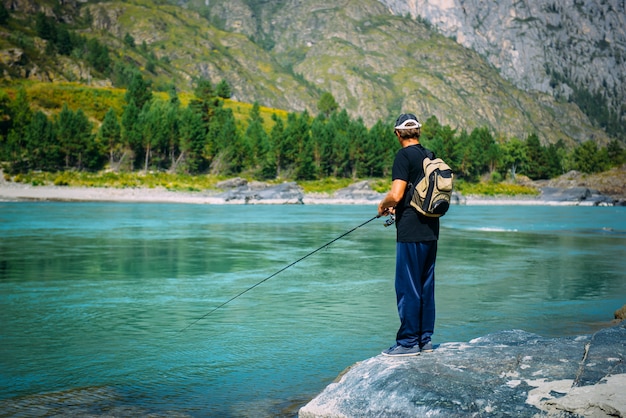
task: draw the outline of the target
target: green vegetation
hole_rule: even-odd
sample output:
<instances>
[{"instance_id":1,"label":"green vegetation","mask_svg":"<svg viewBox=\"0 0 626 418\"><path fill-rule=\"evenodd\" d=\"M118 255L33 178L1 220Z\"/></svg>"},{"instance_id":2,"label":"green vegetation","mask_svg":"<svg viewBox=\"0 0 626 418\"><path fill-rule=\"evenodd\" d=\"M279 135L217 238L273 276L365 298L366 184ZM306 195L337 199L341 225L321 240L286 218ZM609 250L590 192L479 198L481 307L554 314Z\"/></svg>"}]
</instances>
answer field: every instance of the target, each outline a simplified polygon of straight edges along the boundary
<instances>
[{"instance_id":1,"label":"green vegetation","mask_svg":"<svg viewBox=\"0 0 626 418\"><path fill-rule=\"evenodd\" d=\"M329 177L319 180L312 180L299 182L299 184L303 189L305 193L324 193L331 194L339 189L344 188L350 185L353 181L352 179L344 178Z\"/></svg>"},{"instance_id":2,"label":"green vegetation","mask_svg":"<svg viewBox=\"0 0 626 418\"><path fill-rule=\"evenodd\" d=\"M398 145L388 121L380 120L369 128L338 105L333 95L308 81L312 78L293 72L306 58L308 49L298 43L275 62L269 53L275 40L260 30L250 37L266 47L262 52L245 38L204 24L219 17L190 13L165 1L135 0L116 4L122 12L118 17L119 36L102 29L107 5L94 2L77 5L50 1L52 12L34 14L34 19L0 5L0 24L8 30L5 45L19 45L24 55L18 65L0 65L7 76L0 94L0 166L10 178L35 184L81 185L115 187L164 187L177 190L200 190L213 187L217 179L235 176L266 181L298 181L307 192L331 192L359 179L374 179L374 188L381 192L389 189L391 164ZM526 138L503 138L486 126L459 132L432 117L424 122L422 142L451 165L459 179L457 189L470 193L491 194L522 194L531 192L514 184L519 173L533 179L548 179L573 169L592 174L625 163L623 144L615 140L602 149L592 140L570 149L562 142L543 146L538 133L521 131ZM279 91L272 82L248 77L252 71L282 77L291 71L294 84L286 84L295 95L301 88L313 93L319 114L289 112L231 100L231 87L224 79L214 86L208 79L192 77L199 72L188 67L190 62L207 62L206 72L239 73L241 83L264 85L267 92ZM619 138L624 129L620 122L625 108L611 112L600 94L574 88L572 99L597 125ZM355 61L345 68L352 76L380 89L388 110L397 115L404 102L396 78ZM427 31L430 25L418 17L418 25L425 38L411 36L419 47L410 46L406 57L411 57L414 50L428 51L428 57L450 52L451 48L434 46L447 40ZM397 78L410 79L416 74L441 86L456 83L448 68L409 66L411 74ZM32 65L53 78L77 80L73 83L38 83L21 79ZM364 31L380 35L394 19L377 16L355 24ZM441 92L433 93L421 85L417 90L428 108L443 100ZM341 45L349 56L384 54L378 50L361 49L342 41ZM149 44L137 35L152 32L165 34ZM475 95L465 87L454 92L454 99ZM569 82L563 75L549 72L555 85ZM256 3L248 2L259 25L262 16ZM335 59L322 54L317 60L330 68ZM91 82L108 80L113 87L91 87ZM480 64L461 50L462 63ZM346 106L358 106L361 98L350 97ZM450 55L451 69L459 55L456 51ZM512 121L514 111L498 119ZM486 84L487 89L502 91L497 85ZM183 72L194 80L181 82ZM463 103L451 102L454 109ZM305 103L299 96L293 102ZM249 61L238 58L250 55Z\"/></svg>"},{"instance_id":3,"label":"green vegetation","mask_svg":"<svg viewBox=\"0 0 626 418\"><path fill-rule=\"evenodd\" d=\"M192 176L183 174L161 173L139 173L117 172L100 172L96 173L65 171L63 172L30 172L13 176L10 180L35 185L48 185L82 187L99 187L122 188L144 187L151 188L163 188L174 191L198 191L216 189L216 184L225 178L217 176Z\"/></svg>"},{"instance_id":4,"label":"green vegetation","mask_svg":"<svg viewBox=\"0 0 626 418\"><path fill-rule=\"evenodd\" d=\"M592 92L585 88L578 86L565 75L546 67L546 72L551 78L550 84L553 88L563 84L573 86L573 94L567 99L576 104L590 119L595 125L601 128L614 138L623 138L626 134L626 126L622 121L626 113L626 105L618 103L613 106L609 106L604 95L602 90L594 92ZM600 44L598 48L605 48L604 44ZM606 89L606 83L603 88Z\"/></svg>"},{"instance_id":5,"label":"green vegetation","mask_svg":"<svg viewBox=\"0 0 626 418\"><path fill-rule=\"evenodd\" d=\"M472 183L466 182L461 180L455 183L455 189L465 195L475 195L498 196L512 196L527 195L531 196L538 195L539 191L532 187L508 183L500 183L488 182Z\"/></svg>"},{"instance_id":6,"label":"green vegetation","mask_svg":"<svg viewBox=\"0 0 626 418\"><path fill-rule=\"evenodd\" d=\"M446 123L471 129L484 125L493 132L503 132L523 138L533 128L543 143L564 139L567 143L592 138L603 142L605 132L623 141L623 111L615 104L601 106L602 96L607 100L616 95L606 86L598 91L576 91L558 103L521 92L500 78L494 68L486 64L482 58L439 35L427 21L380 14L369 0L363 4L363 14L348 13L344 4L316 9L312 16L306 17L304 3L295 5L290 16L284 16L285 3L240 2L240 7L223 9L222 2L120 0L70 2L28 0L0 10L0 23L7 34L0 42L2 50L9 52L0 64L6 84L25 79L69 80L87 85L113 86L119 89L128 89L137 71L150 81L153 93L167 95L174 87L184 107L188 104L182 96L190 91L196 77L210 77L220 98L234 97L284 108L327 112L337 104L323 93L330 89L350 115L364 115L367 126L371 126L373 117L390 121L401 111L421 109L401 109L411 95L420 96L419 107L429 114L446 115ZM51 102L42 101L42 110L49 116L67 103L70 109L82 109L91 116L85 105L72 105L72 99L64 99L54 108ZM107 97L95 97L93 103L102 103L91 121L98 124L110 108ZM575 106L567 105L564 100L572 100L590 116L595 126L590 126ZM310 40L297 35L312 24L316 27ZM248 17L233 26L233 17L245 10ZM574 87L573 80L559 80L555 73L554 82ZM336 32L335 24L349 36L325 36ZM389 50L403 58L399 60L392 59ZM271 126L271 115L262 115ZM246 120L239 117L233 108L235 120ZM123 112L121 107L115 109L118 116ZM477 107L485 111L472 112Z\"/></svg>"},{"instance_id":7,"label":"green vegetation","mask_svg":"<svg viewBox=\"0 0 626 418\"><path fill-rule=\"evenodd\" d=\"M5 172L15 180L38 184L75 185L103 187L163 187L174 190L200 190L213 187L217 179L236 176L268 181L298 181L307 192L331 192L359 179L379 179L373 187L380 192L388 189L391 165L398 146L392 126L380 121L368 130L361 120L352 120L345 110L337 109L331 95L325 95L328 104L320 106L321 113L314 117L305 112L292 113L234 102L219 96L215 87L206 80L197 80L193 94L184 96L183 101L173 90L168 93L153 93L150 83L136 72L127 89L97 89L74 85L30 84L0 94L0 161ZM590 140L568 151L562 143L543 146L533 132L525 140L497 138L485 127L459 132L431 117L423 123L422 143L450 164L459 179L457 189L470 194L505 195L534 193L531 189L515 185L516 175L523 174L533 179L547 179L573 169L588 173L600 172L624 163L626 154L617 140L602 149ZM479 182L486 174L492 179L488 184ZM103 103L110 105L105 113Z\"/></svg>"}]
</instances>

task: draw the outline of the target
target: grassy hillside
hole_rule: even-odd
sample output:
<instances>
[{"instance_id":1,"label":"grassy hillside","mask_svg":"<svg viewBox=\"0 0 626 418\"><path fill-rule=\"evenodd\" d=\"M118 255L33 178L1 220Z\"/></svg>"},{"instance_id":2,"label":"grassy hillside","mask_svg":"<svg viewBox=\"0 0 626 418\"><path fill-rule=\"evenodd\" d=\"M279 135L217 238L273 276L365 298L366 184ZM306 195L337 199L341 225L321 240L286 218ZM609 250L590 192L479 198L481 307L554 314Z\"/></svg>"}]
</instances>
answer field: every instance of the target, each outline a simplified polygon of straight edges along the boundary
<instances>
[{"instance_id":1,"label":"grassy hillside","mask_svg":"<svg viewBox=\"0 0 626 418\"><path fill-rule=\"evenodd\" d=\"M66 103L71 110L82 109L94 123L96 127L100 124L109 108L113 108L118 115L122 114L125 103L124 97L126 89L107 87L93 87L78 83L47 83L27 81L16 85L6 86L3 89L12 100L16 96L18 89L23 88L27 94L33 110L40 110L50 116L57 114ZM253 104L224 99L224 107L232 110L237 120L243 128L248 120ZM266 130L270 130L274 123L272 119L273 114L284 119L288 113L281 109L274 109L261 106L260 111L261 116L264 120ZM193 96L192 92L182 92L179 96L182 105L186 107ZM169 94L162 92L155 92L154 95L156 100L167 100Z\"/></svg>"}]
</instances>

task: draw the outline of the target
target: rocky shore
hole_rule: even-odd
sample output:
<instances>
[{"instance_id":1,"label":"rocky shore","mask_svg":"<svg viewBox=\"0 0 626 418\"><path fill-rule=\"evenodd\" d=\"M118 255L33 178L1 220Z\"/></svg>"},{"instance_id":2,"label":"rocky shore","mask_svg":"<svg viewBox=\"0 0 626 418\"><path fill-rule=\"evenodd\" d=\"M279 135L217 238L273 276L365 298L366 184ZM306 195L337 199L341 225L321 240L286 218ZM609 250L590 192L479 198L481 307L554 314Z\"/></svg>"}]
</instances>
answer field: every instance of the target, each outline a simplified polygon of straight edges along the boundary
<instances>
[{"instance_id":1,"label":"rocky shore","mask_svg":"<svg viewBox=\"0 0 626 418\"><path fill-rule=\"evenodd\" d=\"M392 358L379 355L355 364L347 369L317 396L299 410L298 418L393 417L514 417L595 418L626 417L626 304L614 312L614 320L604 328L590 335L556 338L547 338L520 330L501 331L466 342L453 342L436 345L434 351L413 357Z\"/></svg>"},{"instance_id":2,"label":"rocky shore","mask_svg":"<svg viewBox=\"0 0 626 418\"><path fill-rule=\"evenodd\" d=\"M372 189L369 181L360 181L331 194L315 193L304 193L303 189L294 182L287 182L276 185L260 182L250 182L240 178L234 178L217 184L217 189L197 192L173 191L162 188L122 188L47 186L33 186L28 184L8 182L0 175L0 201L94 201L219 204L377 204L384 195ZM592 187L594 179L575 172L571 172L554 181L533 183L540 191L539 196L496 197L453 195L453 204L480 205L561 205L600 206L626 205L626 176L623 170L610 177L612 181L610 190L613 194L607 194Z\"/></svg>"},{"instance_id":3,"label":"rocky shore","mask_svg":"<svg viewBox=\"0 0 626 418\"><path fill-rule=\"evenodd\" d=\"M435 347L434 352L413 357L391 358L380 355L356 364L299 411L299 418L379 417L487 417L626 417L626 343L626 320L620 324L601 330L592 335L563 338L546 338L519 330L502 331L466 342L445 343Z\"/></svg>"}]
</instances>

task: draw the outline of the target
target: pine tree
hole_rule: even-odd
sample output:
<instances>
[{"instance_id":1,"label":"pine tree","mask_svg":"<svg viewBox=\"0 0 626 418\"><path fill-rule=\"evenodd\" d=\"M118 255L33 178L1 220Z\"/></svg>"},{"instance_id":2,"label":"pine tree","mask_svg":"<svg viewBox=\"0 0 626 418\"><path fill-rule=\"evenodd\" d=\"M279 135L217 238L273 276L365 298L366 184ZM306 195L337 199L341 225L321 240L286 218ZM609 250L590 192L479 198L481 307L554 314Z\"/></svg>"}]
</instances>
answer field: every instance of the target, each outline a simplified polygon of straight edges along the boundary
<instances>
[{"instance_id":1,"label":"pine tree","mask_svg":"<svg viewBox=\"0 0 626 418\"><path fill-rule=\"evenodd\" d=\"M274 176L279 179L281 175L282 159L282 145L285 139L285 127L282 119L274 114L272 117L274 124L270 133L270 152L268 153L268 157L264 163L263 171L270 177L271 168L274 167Z\"/></svg>"},{"instance_id":2,"label":"pine tree","mask_svg":"<svg viewBox=\"0 0 626 418\"><path fill-rule=\"evenodd\" d=\"M135 47L135 41L134 37L127 32L126 32L123 38L123 42L129 47L134 49Z\"/></svg>"},{"instance_id":3,"label":"pine tree","mask_svg":"<svg viewBox=\"0 0 626 418\"><path fill-rule=\"evenodd\" d=\"M338 110L339 106L336 101L333 95L328 92L324 92L321 96L318 102L317 106L320 113L327 117L328 117L334 112Z\"/></svg>"},{"instance_id":4,"label":"pine tree","mask_svg":"<svg viewBox=\"0 0 626 418\"><path fill-rule=\"evenodd\" d=\"M7 153L8 149L7 142L7 135L9 131L11 124L11 115L10 113L11 101L9 97L4 90L0 90L0 160L8 160Z\"/></svg>"},{"instance_id":5,"label":"pine tree","mask_svg":"<svg viewBox=\"0 0 626 418\"><path fill-rule=\"evenodd\" d=\"M112 62L109 56L109 52L108 47L102 44L95 38L91 38L86 42L87 53L86 58L88 63L97 71L103 74L109 74L111 69Z\"/></svg>"},{"instance_id":6,"label":"pine tree","mask_svg":"<svg viewBox=\"0 0 626 418\"><path fill-rule=\"evenodd\" d=\"M121 135L121 126L113 108L110 108L106 113L98 132L98 136L106 145L109 152L109 163L112 168L115 161L115 156L121 154L121 148L122 144Z\"/></svg>"},{"instance_id":7,"label":"pine tree","mask_svg":"<svg viewBox=\"0 0 626 418\"><path fill-rule=\"evenodd\" d=\"M315 168L321 177L326 177L330 175L332 171L332 145L334 142L334 133L330 128L326 117L322 112L311 122L311 133L313 149L313 155Z\"/></svg>"},{"instance_id":8,"label":"pine tree","mask_svg":"<svg viewBox=\"0 0 626 418\"><path fill-rule=\"evenodd\" d=\"M5 25L8 21L10 17L9 11L5 7L3 2L0 2L0 25Z\"/></svg>"},{"instance_id":9,"label":"pine tree","mask_svg":"<svg viewBox=\"0 0 626 418\"><path fill-rule=\"evenodd\" d=\"M469 135L465 129L462 129L456 137L456 139L453 150L456 157L455 165L450 167L461 177L471 179L471 171L472 163L470 153L466 151L468 146L469 140Z\"/></svg>"},{"instance_id":10,"label":"pine tree","mask_svg":"<svg viewBox=\"0 0 626 418\"><path fill-rule=\"evenodd\" d=\"M145 105L151 103L153 96L150 82L145 80L141 74L137 72L135 72L124 97L125 101L129 104L132 100L136 107L141 111Z\"/></svg>"},{"instance_id":11,"label":"pine tree","mask_svg":"<svg viewBox=\"0 0 626 418\"><path fill-rule=\"evenodd\" d=\"M136 105L134 99L131 98L129 103L125 106L121 120L121 137L123 146L125 150L119 164L121 166L124 159L128 155L131 170L133 169L136 152L140 148L141 140L141 134L139 124L139 115L140 111Z\"/></svg>"},{"instance_id":12,"label":"pine tree","mask_svg":"<svg viewBox=\"0 0 626 418\"><path fill-rule=\"evenodd\" d=\"M471 162L469 173L471 178L476 178L487 171L491 172L497 164L496 160L498 154L495 140L487 127L481 127L473 130L469 137L468 147L466 149L469 154L469 158Z\"/></svg>"},{"instance_id":13,"label":"pine tree","mask_svg":"<svg viewBox=\"0 0 626 418\"><path fill-rule=\"evenodd\" d=\"M456 139L455 138L456 130L452 129L449 125L440 126L440 127L436 132L434 138L426 146L434 152L437 157L441 158L445 161L452 167L456 166L457 157L455 150ZM429 126L425 124L424 127Z\"/></svg>"},{"instance_id":14,"label":"pine tree","mask_svg":"<svg viewBox=\"0 0 626 418\"><path fill-rule=\"evenodd\" d=\"M280 138L280 142L275 143L278 157L277 162L279 163L278 172L282 172L291 169L297 159L300 145L303 143L302 136L305 130L302 125L302 121L297 114L292 112L287 115L287 122L283 134Z\"/></svg>"},{"instance_id":15,"label":"pine tree","mask_svg":"<svg viewBox=\"0 0 626 418\"><path fill-rule=\"evenodd\" d=\"M614 138L607 146L607 155L609 162L610 166L619 166L625 162L626 158L626 154L619 141Z\"/></svg>"},{"instance_id":16,"label":"pine tree","mask_svg":"<svg viewBox=\"0 0 626 418\"><path fill-rule=\"evenodd\" d=\"M435 139L439 134L443 126L439 122L437 116L431 116L422 124L420 141L423 145L429 143Z\"/></svg>"},{"instance_id":17,"label":"pine tree","mask_svg":"<svg viewBox=\"0 0 626 418\"><path fill-rule=\"evenodd\" d=\"M69 32L65 27L61 26L58 30L57 35L56 44L59 54L69 56L74 48L73 45L72 39Z\"/></svg>"},{"instance_id":18,"label":"pine tree","mask_svg":"<svg viewBox=\"0 0 626 418\"><path fill-rule=\"evenodd\" d=\"M93 145L92 124L80 108L75 112L68 108L67 104L64 104L62 109L56 119L55 125L55 129L60 148L64 156L66 169L73 167L80 169L85 168L84 159L88 150L93 149Z\"/></svg>"},{"instance_id":19,"label":"pine tree","mask_svg":"<svg viewBox=\"0 0 626 418\"><path fill-rule=\"evenodd\" d=\"M216 95L213 86L209 80L203 78L196 80L194 91L195 98L190 102L190 106L196 109L201 114L208 128L208 126L214 114L222 104Z\"/></svg>"},{"instance_id":20,"label":"pine tree","mask_svg":"<svg viewBox=\"0 0 626 418\"><path fill-rule=\"evenodd\" d=\"M188 173L198 173L204 166L204 159L203 155L207 133L202 116L191 107L186 107L180 111L179 141L180 153L175 163L172 167L172 171L176 171L181 170ZM213 151L209 150L207 153L211 155Z\"/></svg>"},{"instance_id":21,"label":"pine tree","mask_svg":"<svg viewBox=\"0 0 626 418\"><path fill-rule=\"evenodd\" d=\"M25 132L25 149L28 160L27 167L32 170L54 170L58 169L60 165L58 149L53 124L43 112L37 111L33 116Z\"/></svg>"},{"instance_id":22,"label":"pine tree","mask_svg":"<svg viewBox=\"0 0 626 418\"><path fill-rule=\"evenodd\" d=\"M150 105L143 108L139 115L139 124L141 128L141 143L143 148L144 164L144 171L147 172L151 165L158 167L163 163L166 158L167 151L170 140L169 136L172 131L175 136L175 127L169 126L170 123L176 124L175 119L168 118L168 103L161 101L152 101Z\"/></svg>"},{"instance_id":23,"label":"pine tree","mask_svg":"<svg viewBox=\"0 0 626 418\"><path fill-rule=\"evenodd\" d=\"M230 86L226 80L222 79L216 86L216 95L221 98L224 99L229 99L232 95L231 87Z\"/></svg>"},{"instance_id":24,"label":"pine tree","mask_svg":"<svg viewBox=\"0 0 626 418\"><path fill-rule=\"evenodd\" d=\"M533 133L528 136L526 140L526 153L527 159L523 171L527 176L534 180L549 178L547 169L548 165L545 149L540 143L538 136Z\"/></svg>"},{"instance_id":25,"label":"pine tree","mask_svg":"<svg viewBox=\"0 0 626 418\"><path fill-rule=\"evenodd\" d=\"M10 127L6 138L5 151L6 156L14 165L14 169L21 170L22 161L27 157L25 149L25 140L27 127L30 125L33 115L30 105L29 99L25 90L21 87L17 93L16 97L10 104L7 109L10 117Z\"/></svg>"},{"instance_id":26,"label":"pine tree","mask_svg":"<svg viewBox=\"0 0 626 418\"><path fill-rule=\"evenodd\" d=\"M355 121L351 121L347 132L348 144L349 144L350 176L354 179L359 178L357 177L367 175L367 168L365 164L365 151L364 147L368 139L368 132L361 118L359 118Z\"/></svg>"},{"instance_id":27,"label":"pine tree","mask_svg":"<svg viewBox=\"0 0 626 418\"><path fill-rule=\"evenodd\" d=\"M23 131L30 122L34 112L30 109L30 100L24 88L22 86L18 91L16 97L12 102L9 108L12 128L18 131Z\"/></svg>"},{"instance_id":28,"label":"pine tree","mask_svg":"<svg viewBox=\"0 0 626 418\"><path fill-rule=\"evenodd\" d=\"M514 137L503 144L502 148L503 156L502 161L503 167L510 173L512 181L515 179L518 169L526 163L526 148L524 143L519 139Z\"/></svg>"},{"instance_id":29,"label":"pine tree","mask_svg":"<svg viewBox=\"0 0 626 418\"><path fill-rule=\"evenodd\" d=\"M243 137L247 143L247 148L251 148L252 152L246 159L246 165L251 168L252 168L264 161L269 150L269 137L264 128L264 121L260 113L260 107L257 101L255 102L249 115L248 126Z\"/></svg>"},{"instance_id":30,"label":"pine tree","mask_svg":"<svg viewBox=\"0 0 626 418\"><path fill-rule=\"evenodd\" d=\"M310 116L306 110L299 115L293 113L290 119L288 116L288 124L285 130L285 143L286 147L282 150L287 164L292 164L298 179L310 179L315 178L313 158L313 149L310 136Z\"/></svg>"},{"instance_id":31,"label":"pine tree","mask_svg":"<svg viewBox=\"0 0 626 418\"><path fill-rule=\"evenodd\" d=\"M302 138L303 143L301 145L296 161L295 176L297 180L313 180L317 178L316 168L315 168L313 152L313 144L309 136Z\"/></svg>"},{"instance_id":32,"label":"pine tree","mask_svg":"<svg viewBox=\"0 0 626 418\"><path fill-rule=\"evenodd\" d=\"M549 179L557 176L563 173L563 165L561 157L561 152L560 148L564 147L564 143L560 140L557 144L549 144L547 148L545 148L545 156L547 164L546 175Z\"/></svg>"},{"instance_id":33,"label":"pine tree","mask_svg":"<svg viewBox=\"0 0 626 418\"><path fill-rule=\"evenodd\" d=\"M335 132L332 156L331 160L333 164L333 176L340 177L350 177L352 173L350 171L350 163L349 159L350 153L350 142L347 131L350 124L350 118L344 108L339 112L334 112L329 120L329 127Z\"/></svg>"},{"instance_id":34,"label":"pine tree","mask_svg":"<svg viewBox=\"0 0 626 418\"><path fill-rule=\"evenodd\" d=\"M169 94L169 100L166 104L165 109L165 123L166 131L165 135L168 148L168 153L170 161L170 168L174 165L177 158L176 155L179 151L180 141L180 115L181 111L180 106L180 101L173 87Z\"/></svg>"},{"instance_id":35,"label":"pine tree","mask_svg":"<svg viewBox=\"0 0 626 418\"><path fill-rule=\"evenodd\" d=\"M35 29L38 36L53 43L56 41L56 23L52 19L47 17L43 12L37 12L35 19Z\"/></svg>"},{"instance_id":36,"label":"pine tree","mask_svg":"<svg viewBox=\"0 0 626 418\"><path fill-rule=\"evenodd\" d=\"M374 177L386 177L393 163L392 157L399 146L397 139L393 132L393 127L379 120L369 131L367 135L368 139L364 154L364 164L368 171L367 175Z\"/></svg>"},{"instance_id":37,"label":"pine tree","mask_svg":"<svg viewBox=\"0 0 626 418\"><path fill-rule=\"evenodd\" d=\"M573 151L573 160L575 169L585 173L594 173L602 171L604 167L603 161L605 156L601 154L595 141L589 140L576 147Z\"/></svg>"},{"instance_id":38,"label":"pine tree","mask_svg":"<svg viewBox=\"0 0 626 418\"><path fill-rule=\"evenodd\" d=\"M214 174L235 174L240 173L243 168L244 155L252 151L245 148L245 144L236 128L236 122L233 113L231 109L227 109L220 105L215 109L214 114L209 123L208 128L206 147L211 150L213 157L211 163L211 172Z\"/></svg>"}]
</instances>

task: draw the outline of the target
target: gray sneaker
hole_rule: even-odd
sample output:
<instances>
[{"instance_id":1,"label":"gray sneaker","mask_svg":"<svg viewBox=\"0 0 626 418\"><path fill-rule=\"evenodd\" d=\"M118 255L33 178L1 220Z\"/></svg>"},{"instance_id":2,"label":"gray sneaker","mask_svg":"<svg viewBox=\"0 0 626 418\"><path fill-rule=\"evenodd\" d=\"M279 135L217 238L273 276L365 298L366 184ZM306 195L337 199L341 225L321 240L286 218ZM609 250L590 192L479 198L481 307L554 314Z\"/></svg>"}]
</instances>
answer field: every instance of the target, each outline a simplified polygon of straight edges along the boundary
<instances>
[{"instance_id":1,"label":"gray sneaker","mask_svg":"<svg viewBox=\"0 0 626 418\"><path fill-rule=\"evenodd\" d=\"M429 342L421 346L420 351L423 353L429 353L433 352L433 346L431 342Z\"/></svg>"},{"instance_id":2,"label":"gray sneaker","mask_svg":"<svg viewBox=\"0 0 626 418\"><path fill-rule=\"evenodd\" d=\"M382 352L383 355L388 356L400 357L405 356L416 356L420 354L420 350L418 345L411 347L405 347L397 344Z\"/></svg>"}]
</instances>

